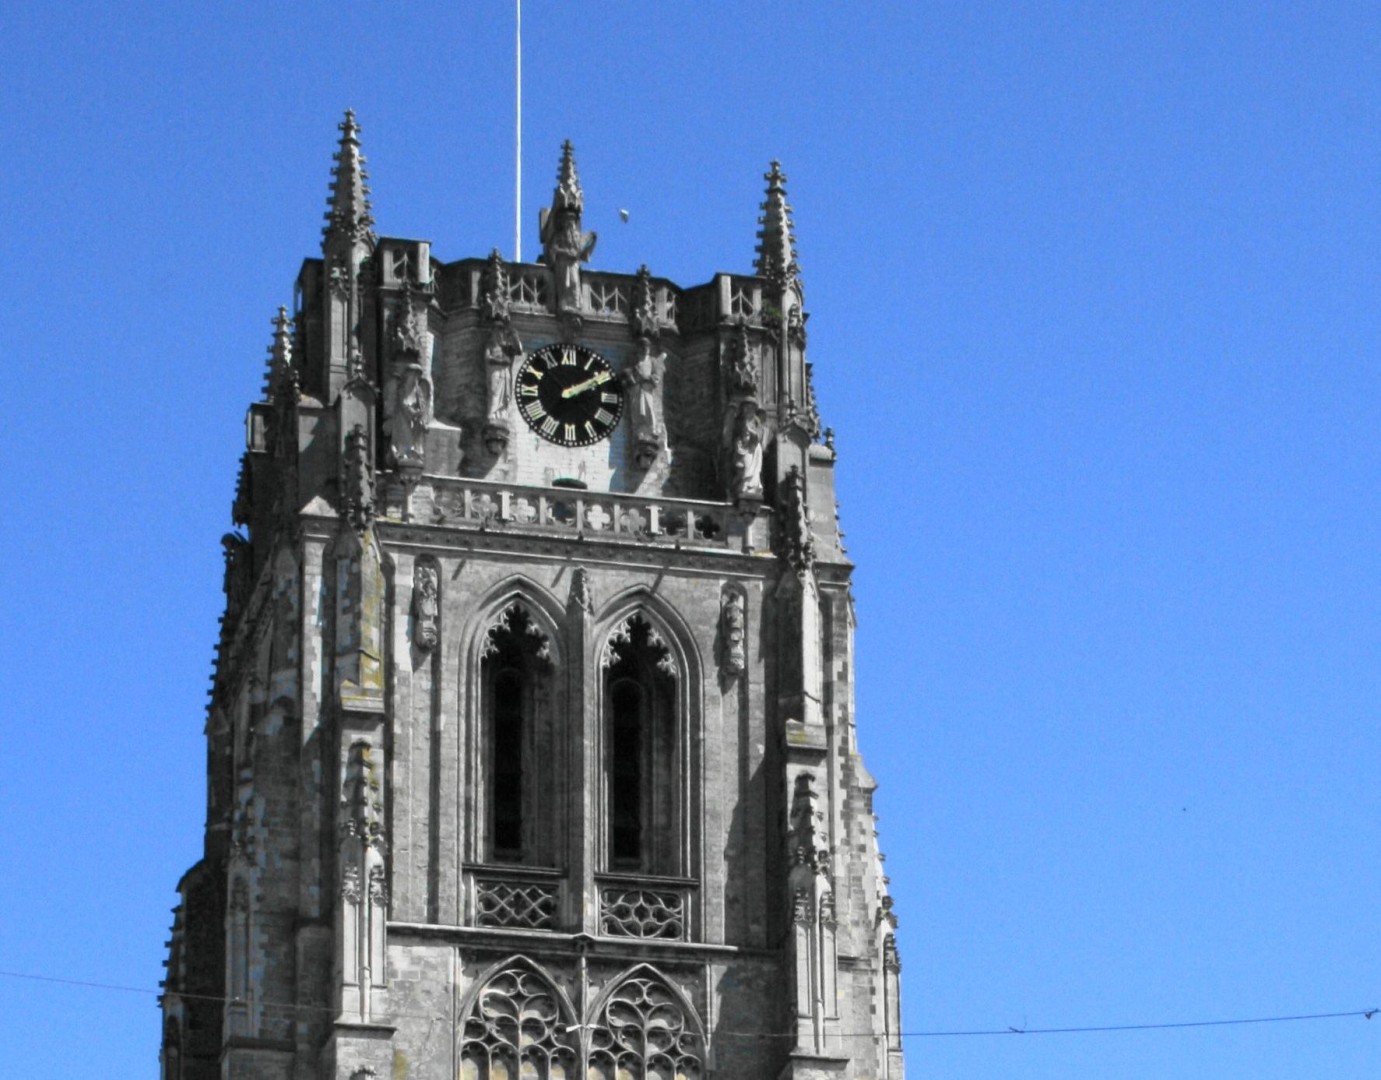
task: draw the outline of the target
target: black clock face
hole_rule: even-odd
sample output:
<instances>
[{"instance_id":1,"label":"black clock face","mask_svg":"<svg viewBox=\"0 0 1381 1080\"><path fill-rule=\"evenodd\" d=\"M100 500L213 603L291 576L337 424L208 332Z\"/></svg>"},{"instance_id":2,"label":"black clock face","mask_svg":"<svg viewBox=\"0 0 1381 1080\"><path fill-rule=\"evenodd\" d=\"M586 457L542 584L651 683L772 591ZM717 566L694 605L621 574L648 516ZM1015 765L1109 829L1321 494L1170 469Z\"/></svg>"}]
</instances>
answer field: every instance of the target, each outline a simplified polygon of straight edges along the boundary
<instances>
[{"instance_id":1,"label":"black clock face","mask_svg":"<svg viewBox=\"0 0 1381 1080\"><path fill-rule=\"evenodd\" d=\"M614 371L600 355L590 349L576 345L551 345L534 351L521 366L516 379L516 403L528 425L540 436L552 442L567 446L586 446L608 437L618 422L623 403Z\"/></svg>"}]
</instances>

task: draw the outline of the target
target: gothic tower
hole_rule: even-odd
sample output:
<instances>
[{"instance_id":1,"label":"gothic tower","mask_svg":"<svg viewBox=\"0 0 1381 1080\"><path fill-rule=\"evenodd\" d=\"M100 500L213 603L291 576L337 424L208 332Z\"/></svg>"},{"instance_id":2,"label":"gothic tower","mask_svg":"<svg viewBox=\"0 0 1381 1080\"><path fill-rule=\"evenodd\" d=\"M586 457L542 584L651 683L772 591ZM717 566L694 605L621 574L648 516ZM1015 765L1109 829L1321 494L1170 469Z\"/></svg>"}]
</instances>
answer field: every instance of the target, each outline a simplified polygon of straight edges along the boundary
<instances>
[{"instance_id":1,"label":"gothic tower","mask_svg":"<svg viewBox=\"0 0 1381 1080\"><path fill-rule=\"evenodd\" d=\"M355 117L345 114L321 253L302 264L292 310L275 318L263 400L251 406L226 555L226 600L207 722L208 799L204 854L179 884L163 999L163 1080L434 1080L902 1078L895 921L876 843L871 780L855 748L850 570L837 525L831 440L822 442L806 352L806 316L783 172L771 165L753 272L684 288L652 274L594 272L574 151L565 144L551 206L541 212L539 262L434 259L429 243L376 234Z\"/></svg>"}]
</instances>

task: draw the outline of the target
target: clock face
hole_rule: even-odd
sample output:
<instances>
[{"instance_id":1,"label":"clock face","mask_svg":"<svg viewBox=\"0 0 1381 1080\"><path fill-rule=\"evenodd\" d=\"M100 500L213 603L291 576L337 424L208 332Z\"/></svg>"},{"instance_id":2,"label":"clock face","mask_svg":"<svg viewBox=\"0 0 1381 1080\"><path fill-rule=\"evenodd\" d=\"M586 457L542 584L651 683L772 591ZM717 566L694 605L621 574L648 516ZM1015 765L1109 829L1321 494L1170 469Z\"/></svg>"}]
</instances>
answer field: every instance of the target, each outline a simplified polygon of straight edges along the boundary
<instances>
[{"instance_id":1,"label":"clock face","mask_svg":"<svg viewBox=\"0 0 1381 1080\"><path fill-rule=\"evenodd\" d=\"M614 371L598 353L581 345L549 345L533 352L521 366L516 379L516 399L519 410L532 430L549 441L567 446L586 446L608 437L618 422L623 403Z\"/></svg>"}]
</instances>

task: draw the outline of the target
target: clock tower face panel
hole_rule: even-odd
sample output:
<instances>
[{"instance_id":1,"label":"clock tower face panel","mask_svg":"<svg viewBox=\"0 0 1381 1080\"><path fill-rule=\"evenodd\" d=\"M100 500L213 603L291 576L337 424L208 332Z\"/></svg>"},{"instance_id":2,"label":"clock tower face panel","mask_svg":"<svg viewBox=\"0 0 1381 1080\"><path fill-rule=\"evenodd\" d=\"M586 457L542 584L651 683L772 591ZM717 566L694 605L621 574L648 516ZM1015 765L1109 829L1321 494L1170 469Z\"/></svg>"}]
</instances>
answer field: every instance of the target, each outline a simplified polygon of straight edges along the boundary
<instances>
[{"instance_id":1,"label":"clock tower face panel","mask_svg":"<svg viewBox=\"0 0 1381 1080\"><path fill-rule=\"evenodd\" d=\"M534 433L551 443L567 447L591 446L611 437L623 411L623 398L616 373L606 359L588 347L572 344L554 344L535 350L522 364L515 380L515 396L520 414Z\"/></svg>"}]
</instances>

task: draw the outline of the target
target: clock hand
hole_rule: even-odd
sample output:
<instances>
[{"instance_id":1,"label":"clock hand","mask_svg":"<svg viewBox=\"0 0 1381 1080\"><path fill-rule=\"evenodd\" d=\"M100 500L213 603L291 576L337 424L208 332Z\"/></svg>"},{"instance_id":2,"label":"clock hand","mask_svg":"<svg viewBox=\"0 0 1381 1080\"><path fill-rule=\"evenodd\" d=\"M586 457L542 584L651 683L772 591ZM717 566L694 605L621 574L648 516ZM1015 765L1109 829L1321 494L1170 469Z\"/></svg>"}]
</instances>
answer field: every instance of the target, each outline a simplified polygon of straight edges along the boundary
<instances>
[{"instance_id":1,"label":"clock hand","mask_svg":"<svg viewBox=\"0 0 1381 1080\"><path fill-rule=\"evenodd\" d=\"M582 382L566 388L561 393L562 399L568 399L579 395L610 380L612 374L608 372L602 372Z\"/></svg>"}]
</instances>

